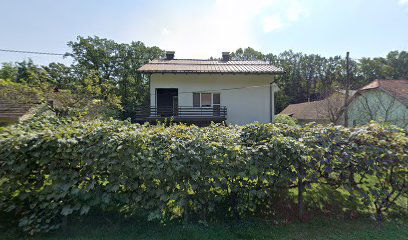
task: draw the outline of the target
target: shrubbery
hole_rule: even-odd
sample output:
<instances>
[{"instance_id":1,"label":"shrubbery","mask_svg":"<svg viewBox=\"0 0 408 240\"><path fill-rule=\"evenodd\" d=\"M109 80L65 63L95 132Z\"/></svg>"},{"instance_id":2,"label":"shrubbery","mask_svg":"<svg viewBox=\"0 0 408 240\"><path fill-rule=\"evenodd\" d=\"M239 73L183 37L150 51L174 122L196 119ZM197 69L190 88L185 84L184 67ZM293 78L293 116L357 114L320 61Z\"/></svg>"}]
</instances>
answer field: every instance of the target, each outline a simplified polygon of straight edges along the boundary
<instances>
[{"instance_id":1,"label":"shrubbery","mask_svg":"<svg viewBox=\"0 0 408 240\"><path fill-rule=\"evenodd\" d=\"M286 124L292 126L297 125L298 123L296 119L288 115L282 114L280 114L276 116L274 120L274 123L279 123Z\"/></svg>"},{"instance_id":2,"label":"shrubbery","mask_svg":"<svg viewBox=\"0 0 408 240\"><path fill-rule=\"evenodd\" d=\"M314 190L316 184L330 189L344 191L350 200L376 209L377 220L381 221L385 213L395 208L395 200L407 196L408 137L403 130L374 124L355 129L331 126L309 125L302 127L283 124L254 124L241 127L233 126L213 125L203 128L192 126L176 125L168 127L161 126L137 125L120 121L92 121L84 122L53 119L47 118L7 128L0 134L0 163L1 169L0 210L14 212L22 229L30 233L49 231L60 227L63 217L87 214L92 208L119 212L124 215L145 214L149 220L158 219L163 221L178 218L188 221L210 221L223 214L238 218L253 215L275 214L277 206L288 198L290 189L297 189L299 217L303 216L303 193Z\"/></svg>"}]
</instances>

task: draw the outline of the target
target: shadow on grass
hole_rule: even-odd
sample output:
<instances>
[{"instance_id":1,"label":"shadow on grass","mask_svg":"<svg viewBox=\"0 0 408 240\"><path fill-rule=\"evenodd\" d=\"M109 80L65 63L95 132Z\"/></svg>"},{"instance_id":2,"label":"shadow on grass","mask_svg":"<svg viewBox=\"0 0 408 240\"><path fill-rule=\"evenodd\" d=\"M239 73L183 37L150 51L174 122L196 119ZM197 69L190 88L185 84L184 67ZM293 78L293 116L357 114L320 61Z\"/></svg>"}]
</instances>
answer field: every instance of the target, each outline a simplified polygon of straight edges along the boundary
<instances>
[{"instance_id":1,"label":"shadow on grass","mask_svg":"<svg viewBox=\"0 0 408 240\"><path fill-rule=\"evenodd\" d=\"M93 215L81 219L71 219L68 227L64 231L36 236L30 239L37 240L93 240L100 239L111 240L115 239L176 240L195 240L210 239L214 240L251 239L365 239L373 240L376 239L408 239L408 219L394 220L386 223L380 228L374 221L365 218L350 220L344 220L332 219L321 217L302 223L296 222L288 224L281 224L277 225L265 220L253 219L235 222L228 222L212 223L207 225L201 224L189 224L185 225L179 222L172 222L168 224L163 224L156 222L150 222L137 218L130 218L126 219L114 216L109 216ZM13 239L26 239L13 228L0 229L0 239L4 240Z\"/></svg>"}]
</instances>

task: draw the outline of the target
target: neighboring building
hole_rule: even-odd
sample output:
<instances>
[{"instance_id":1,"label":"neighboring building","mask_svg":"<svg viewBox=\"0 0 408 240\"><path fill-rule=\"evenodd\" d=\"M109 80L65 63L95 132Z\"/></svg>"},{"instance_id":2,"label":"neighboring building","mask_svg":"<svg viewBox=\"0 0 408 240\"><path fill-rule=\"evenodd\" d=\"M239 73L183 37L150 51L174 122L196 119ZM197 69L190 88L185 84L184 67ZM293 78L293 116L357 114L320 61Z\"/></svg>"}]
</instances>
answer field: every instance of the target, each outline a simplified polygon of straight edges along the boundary
<instances>
[{"instance_id":1,"label":"neighboring building","mask_svg":"<svg viewBox=\"0 0 408 240\"><path fill-rule=\"evenodd\" d=\"M365 124L373 120L381 122L388 122L404 128L408 129L408 80L376 80L356 91L349 91L350 100L348 106L348 127L356 126ZM285 108L280 114L285 114L291 116L296 119L301 123L313 122L322 123L335 123L344 125L344 98L345 90L339 90L324 100L296 104L292 104Z\"/></svg>"},{"instance_id":2,"label":"neighboring building","mask_svg":"<svg viewBox=\"0 0 408 240\"><path fill-rule=\"evenodd\" d=\"M200 124L205 124L211 122L225 122L233 124L246 124L254 122L266 123L271 122L274 116L274 93L279 90L274 81L274 76L284 71L264 61L240 61L230 60L229 53L223 53L222 60L174 59L174 52L166 52L166 59L154 60L141 67L138 71L144 74L150 75L150 108L138 110L136 121L154 121L172 118L176 121Z\"/></svg>"},{"instance_id":3,"label":"neighboring building","mask_svg":"<svg viewBox=\"0 0 408 240\"><path fill-rule=\"evenodd\" d=\"M383 122L389 122L403 128L408 129L408 79L403 80L376 80L365 86L358 91L351 100L348 108L349 114L349 126L355 126L365 124L372 120ZM341 119L344 124L344 116Z\"/></svg>"},{"instance_id":4,"label":"neighboring building","mask_svg":"<svg viewBox=\"0 0 408 240\"><path fill-rule=\"evenodd\" d=\"M341 112L343 108L345 99L345 90L338 90L332 94L328 97L322 100L288 105L280 114L288 115L298 120L298 122L303 123L314 122L324 124L337 122L341 115ZM350 99L357 91L355 90L350 90L349 95Z\"/></svg>"},{"instance_id":5,"label":"neighboring building","mask_svg":"<svg viewBox=\"0 0 408 240\"><path fill-rule=\"evenodd\" d=\"M18 103L6 100L1 100L0 98L0 126L18 122L18 121L23 120L29 117L30 117L34 110L38 105L39 104L22 103Z\"/></svg>"},{"instance_id":6,"label":"neighboring building","mask_svg":"<svg viewBox=\"0 0 408 240\"><path fill-rule=\"evenodd\" d=\"M296 104L292 104L288 105L282 112L278 113L290 116L294 118L300 123L316 122L319 123L328 123L330 122L327 114L323 111L324 107L324 99L319 101L305 102Z\"/></svg>"},{"instance_id":7,"label":"neighboring building","mask_svg":"<svg viewBox=\"0 0 408 240\"><path fill-rule=\"evenodd\" d=\"M0 126L2 126L10 124L15 123L21 120L24 120L32 116L33 112L39 106L40 102L36 93L36 92L18 83L7 81L0 79Z\"/></svg>"}]
</instances>

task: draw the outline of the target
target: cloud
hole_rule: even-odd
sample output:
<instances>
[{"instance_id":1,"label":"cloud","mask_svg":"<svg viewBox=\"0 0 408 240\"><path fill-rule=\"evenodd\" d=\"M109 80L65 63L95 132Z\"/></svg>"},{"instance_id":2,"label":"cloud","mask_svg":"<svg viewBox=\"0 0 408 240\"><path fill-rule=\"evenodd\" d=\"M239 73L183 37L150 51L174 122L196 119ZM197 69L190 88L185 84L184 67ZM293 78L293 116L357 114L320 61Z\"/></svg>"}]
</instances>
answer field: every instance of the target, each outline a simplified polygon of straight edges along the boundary
<instances>
[{"instance_id":1,"label":"cloud","mask_svg":"<svg viewBox=\"0 0 408 240\"><path fill-rule=\"evenodd\" d=\"M295 1L293 2L292 2L287 11L287 15L288 21L293 22L294 22L298 21L301 17L306 16L308 15L308 11L306 9L300 2L296 1Z\"/></svg>"},{"instance_id":2,"label":"cloud","mask_svg":"<svg viewBox=\"0 0 408 240\"><path fill-rule=\"evenodd\" d=\"M279 14L275 14L267 16L264 17L263 25L263 29L265 33L267 33L287 27L288 27L292 24L300 20L301 18L309 15L309 13L306 9L301 3L300 1L287 1L288 5L286 8L286 14L283 16Z\"/></svg>"},{"instance_id":3,"label":"cloud","mask_svg":"<svg viewBox=\"0 0 408 240\"><path fill-rule=\"evenodd\" d=\"M398 4L399 2L399 4L405 6L403 5L408 5L408 0L399 0Z\"/></svg>"},{"instance_id":4,"label":"cloud","mask_svg":"<svg viewBox=\"0 0 408 240\"><path fill-rule=\"evenodd\" d=\"M282 21L282 18L278 15L270 15L272 16L268 16L264 17L263 29L265 33L271 32L275 30L277 30L283 27L284 25Z\"/></svg>"},{"instance_id":5,"label":"cloud","mask_svg":"<svg viewBox=\"0 0 408 240\"><path fill-rule=\"evenodd\" d=\"M187 6L174 6L175 10L169 9L165 15L154 15L154 21L145 21L138 27L134 27L140 19L135 19L133 24L129 23L129 25L122 33L127 37L123 41L139 39L150 45L154 44L166 50L172 50L176 51L175 58L200 58L221 57L221 51L235 51L237 48L250 46L255 48L259 47L258 42L262 36L262 32L269 33L289 26L305 15L305 8L298 2L301 0L214 0L211 5L203 2L191 4Z\"/></svg>"},{"instance_id":6,"label":"cloud","mask_svg":"<svg viewBox=\"0 0 408 240\"><path fill-rule=\"evenodd\" d=\"M200 12L195 13L190 16L184 17L187 19L182 24L176 16L161 29L172 29L167 31L162 30L162 34L165 38L161 39L158 45L168 50L175 50L177 58L186 57L202 58L215 57L221 57L221 51L235 51L237 48L250 46L257 47L257 42L255 36L255 30L254 25L256 26L255 18L261 14L263 10L276 4L277 0L216 0L212 6L204 14ZM163 34L165 32L170 34Z\"/></svg>"},{"instance_id":7,"label":"cloud","mask_svg":"<svg viewBox=\"0 0 408 240\"><path fill-rule=\"evenodd\" d=\"M170 32L167 28L163 28L161 31L161 34L165 36L167 36L171 33Z\"/></svg>"},{"instance_id":8,"label":"cloud","mask_svg":"<svg viewBox=\"0 0 408 240\"><path fill-rule=\"evenodd\" d=\"M399 0L398 3L403 9L404 11L408 11L408 0Z\"/></svg>"}]
</instances>

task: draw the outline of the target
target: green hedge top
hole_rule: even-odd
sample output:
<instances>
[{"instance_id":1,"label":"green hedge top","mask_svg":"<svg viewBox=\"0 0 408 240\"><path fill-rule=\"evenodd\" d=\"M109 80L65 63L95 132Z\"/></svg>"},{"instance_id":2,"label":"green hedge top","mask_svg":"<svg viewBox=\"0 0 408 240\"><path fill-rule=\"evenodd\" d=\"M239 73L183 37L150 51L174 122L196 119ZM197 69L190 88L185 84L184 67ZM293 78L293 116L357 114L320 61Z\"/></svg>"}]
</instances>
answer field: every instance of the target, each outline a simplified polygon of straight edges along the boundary
<instances>
[{"instance_id":1,"label":"green hedge top","mask_svg":"<svg viewBox=\"0 0 408 240\"><path fill-rule=\"evenodd\" d=\"M407 194L408 139L405 130L373 123L360 128L352 129L334 126L307 125L303 127L280 124L254 124L243 126L227 126L216 124L202 128L194 126L176 125L168 127L162 126L138 125L120 121L91 121L85 122L44 118L7 128L0 133L0 164L1 168L0 209L16 213L21 228L31 233L51 230L59 227L63 216L75 214L87 214L91 208L113 209L124 214L145 213L149 219L165 219L192 216L201 219L223 209L234 214L243 215L263 208L267 201L278 193L300 185L310 189L313 183L323 183L335 187L343 187L369 205L375 206L382 214L392 207L395 199Z\"/></svg>"}]
</instances>

